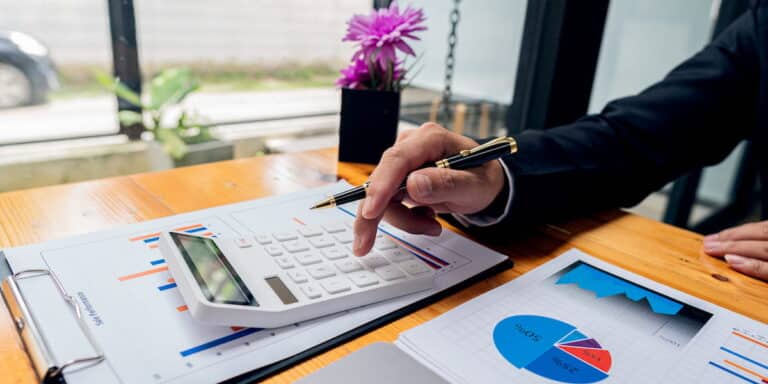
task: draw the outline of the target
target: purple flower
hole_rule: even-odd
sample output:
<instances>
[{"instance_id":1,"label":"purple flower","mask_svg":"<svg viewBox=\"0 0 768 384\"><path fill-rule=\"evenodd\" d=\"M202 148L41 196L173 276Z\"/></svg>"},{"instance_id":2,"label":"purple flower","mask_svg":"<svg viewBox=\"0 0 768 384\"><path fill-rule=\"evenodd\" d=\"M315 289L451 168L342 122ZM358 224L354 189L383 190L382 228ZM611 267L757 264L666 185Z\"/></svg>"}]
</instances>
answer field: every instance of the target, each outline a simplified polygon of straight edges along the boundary
<instances>
[{"instance_id":1,"label":"purple flower","mask_svg":"<svg viewBox=\"0 0 768 384\"><path fill-rule=\"evenodd\" d=\"M355 89L394 89L393 84L399 84L405 73L402 61L395 61L390 73L389 69L379 67L378 63L367 63L363 57L357 57L347 68L340 71L341 75L336 81L337 86ZM374 72L373 77L371 73L372 68Z\"/></svg>"},{"instance_id":2,"label":"purple flower","mask_svg":"<svg viewBox=\"0 0 768 384\"><path fill-rule=\"evenodd\" d=\"M405 39L419 40L413 33L427 29L422 24L425 20L422 10L407 7L402 13L394 0L388 9L373 10L370 15L355 15L348 24L348 30L342 41L354 41L360 43L360 49L352 56L357 58L361 55L367 60L375 60L381 68L387 68L396 61L396 49L408 55L415 55L413 49L406 43Z\"/></svg>"},{"instance_id":3,"label":"purple flower","mask_svg":"<svg viewBox=\"0 0 768 384\"><path fill-rule=\"evenodd\" d=\"M353 60L349 67L340 71L342 76L336 80L336 84L341 87L357 89L365 88L365 86L371 79L368 66L364 60L360 58Z\"/></svg>"}]
</instances>

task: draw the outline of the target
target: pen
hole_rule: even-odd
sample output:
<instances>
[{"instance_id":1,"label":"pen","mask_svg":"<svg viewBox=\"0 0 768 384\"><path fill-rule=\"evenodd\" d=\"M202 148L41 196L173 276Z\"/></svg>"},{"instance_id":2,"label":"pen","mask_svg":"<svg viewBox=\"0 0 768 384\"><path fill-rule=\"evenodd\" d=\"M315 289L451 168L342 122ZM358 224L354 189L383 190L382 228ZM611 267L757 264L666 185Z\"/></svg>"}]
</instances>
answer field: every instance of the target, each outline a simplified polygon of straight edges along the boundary
<instances>
[{"instance_id":1,"label":"pen","mask_svg":"<svg viewBox=\"0 0 768 384\"><path fill-rule=\"evenodd\" d=\"M470 149L460 151L459 153L437 161L433 163L428 163L418 169L420 169L432 166L440 168L447 168L457 170L467 169L479 166L489 161L497 159L504 155L510 154L514 154L518 149L516 140L511 137L500 137ZM310 209L326 208L333 207L362 199L366 197L367 190L370 185L370 181L367 181L361 185L334 195L313 205ZM404 180L400 187L401 191L405 189L406 182Z\"/></svg>"}]
</instances>

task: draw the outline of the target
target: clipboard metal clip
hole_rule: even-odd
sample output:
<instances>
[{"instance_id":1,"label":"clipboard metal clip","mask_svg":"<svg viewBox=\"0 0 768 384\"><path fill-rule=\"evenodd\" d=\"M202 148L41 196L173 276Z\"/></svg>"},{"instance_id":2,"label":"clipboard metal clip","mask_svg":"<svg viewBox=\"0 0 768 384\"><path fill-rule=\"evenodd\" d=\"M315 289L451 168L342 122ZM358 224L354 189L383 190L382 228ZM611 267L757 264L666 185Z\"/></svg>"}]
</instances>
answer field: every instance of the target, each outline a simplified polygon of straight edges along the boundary
<instances>
[{"instance_id":1,"label":"clipboard metal clip","mask_svg":"<svg viewBox=\"0 0 768 384\"><path fill-rule=\"evenodd\" d=\"M58 277L48 269L30 269L17 272L5 279L2 288L2 296L10 312L14 324L39 380L44 384L65 383L63 374L65 370L70 370L86 368L99 363L105 360L105 356L83 318L80 307L75 299L68 294ZM19 280L38 277L48 276L54 283L59 293L73 312L80 328L95 352L93 356L82 357L66 361L60 364L56 361L48 342L18 285Z\"/></svg>"}]
</instances>

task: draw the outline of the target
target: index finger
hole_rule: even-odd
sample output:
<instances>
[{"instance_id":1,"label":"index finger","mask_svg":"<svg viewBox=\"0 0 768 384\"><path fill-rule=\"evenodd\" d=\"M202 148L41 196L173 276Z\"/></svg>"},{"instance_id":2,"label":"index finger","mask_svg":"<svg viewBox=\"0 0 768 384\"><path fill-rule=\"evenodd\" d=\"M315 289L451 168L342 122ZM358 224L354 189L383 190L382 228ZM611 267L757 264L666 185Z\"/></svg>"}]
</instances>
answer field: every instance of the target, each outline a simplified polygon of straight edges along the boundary
<instances>
[{"instance_id":1,"label":"index finger","mask_svg":"<svg viewBox=\"0 0 768 384\"><path fill-rule=\"evenodd\" d=\"M762 222L749 223L724 230L716 234L705 237L705 242L720 241L756 240L768 240L768 221L764 221Z\"/></svg>"}]
</instances>

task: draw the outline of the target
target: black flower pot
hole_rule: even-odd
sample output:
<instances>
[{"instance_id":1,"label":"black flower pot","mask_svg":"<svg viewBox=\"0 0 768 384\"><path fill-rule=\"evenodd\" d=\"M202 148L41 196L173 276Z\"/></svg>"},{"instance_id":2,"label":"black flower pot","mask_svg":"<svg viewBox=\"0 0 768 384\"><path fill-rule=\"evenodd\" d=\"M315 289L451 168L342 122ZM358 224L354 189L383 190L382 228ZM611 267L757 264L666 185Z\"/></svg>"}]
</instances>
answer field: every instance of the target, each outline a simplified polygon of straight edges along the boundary
<instances>
[{"instance_id":1,"label":"black flower pot","mask_svg":"<svg viewBox=\"0 0 768 384\"><path fill-rule=\"evenodd\" d=\"M339 161L374 164L378 163L384 151L395 143L399 117L400 93L392 91L362 90L343 88L341 100L339 154Z\"/></svg>"}]
</instances>

